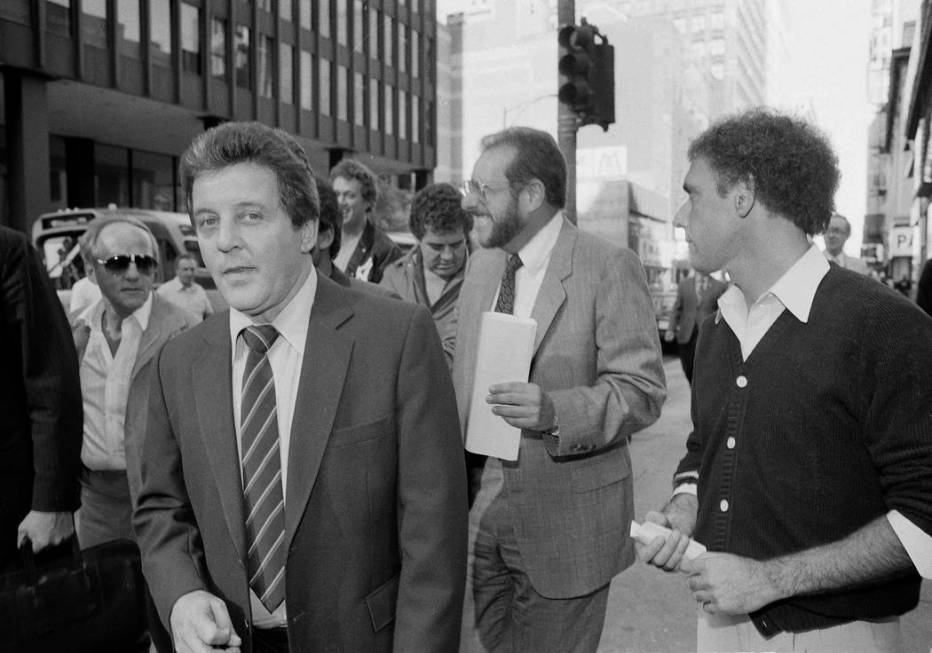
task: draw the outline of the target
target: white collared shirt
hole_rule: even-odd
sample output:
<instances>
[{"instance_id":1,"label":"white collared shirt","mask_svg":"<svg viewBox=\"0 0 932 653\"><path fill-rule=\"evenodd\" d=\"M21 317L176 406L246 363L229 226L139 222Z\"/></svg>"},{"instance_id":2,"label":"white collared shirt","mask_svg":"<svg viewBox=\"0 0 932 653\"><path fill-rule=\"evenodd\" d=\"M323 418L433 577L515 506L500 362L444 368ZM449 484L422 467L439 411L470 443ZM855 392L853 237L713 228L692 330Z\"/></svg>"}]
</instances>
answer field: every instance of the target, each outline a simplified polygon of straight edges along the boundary
<instances>
[{"instance_id":1,"label":"white collared shirt","mask_svg":"<svg viewBox=\"0 0 932 653\"><path fill-rule=\"evenodd\" d=\"M78 319L89 325L90 331L85 352L80 364L80 377L84 415L84 431L81 454L82 463L90 470L126 470L124 429L127 404L133 372L143 332L148 326L152 305L151 292L143 305L120 323L121 336L116 353L112 353L103 330L103 316L108 302L102 298L84 310Z\"/></svg>"},{"instance_id":2,"label":"white collared shirt","mask_svg":"<svg viewBox=\"0 0 932 653\"><path fill-rule=\"evenodd\" d=\"M748 309L743 293L734 284L718 300L721 316L732 330L739 342L744 360L746 360L759 342L780 316L784 309L789 310L801 323L807 323L817 289L829 269L828 261L814 244L783 276ZM887 512L888 521L921 575L926 578L932 578L932 537L926 533L898 511L894 510ZM695 485L690 484L679 487L677 492L695 493Z\"/></svg>"},{"instance_id":3,"label":"white collared shirt","mask_svg":"<svg viewBox=\"0 0 932 653\"><path fill-rule=\"evenodd\" d=\"M529 318L532 312L554 248L563 225L563 213L558 211L545 226L540 229L518 253L523 265L515 272L515 297L513 314L518 317ZM495 292L490 310L494 309L499 293Z\"/></svg>"},{"instance_id":4,"label":"white collared shirt","mask_svg":"<svg viewBox=\"0 0 932 653\"><path fill-rule=\"evenodd\" d=\"M310 273L298 292L271 323L280 334L267 353L272 370L276 399L278 428L280 444L281 476L283 497L287 502L288 457L292 422L297 398L310 317L316 294L317 280L316 270L312 266ZM241 457L241 423L242 384L248 348L239 334L243 329L255 324L249 316L231 307L230 312L230 335L233 355L232 366L232 382L234 421L236 432L237 447ZM277 627L287 625L286 606L284 601L271 615L250 588L253 623L259 628Z\"/></svg>"}]
</instances>

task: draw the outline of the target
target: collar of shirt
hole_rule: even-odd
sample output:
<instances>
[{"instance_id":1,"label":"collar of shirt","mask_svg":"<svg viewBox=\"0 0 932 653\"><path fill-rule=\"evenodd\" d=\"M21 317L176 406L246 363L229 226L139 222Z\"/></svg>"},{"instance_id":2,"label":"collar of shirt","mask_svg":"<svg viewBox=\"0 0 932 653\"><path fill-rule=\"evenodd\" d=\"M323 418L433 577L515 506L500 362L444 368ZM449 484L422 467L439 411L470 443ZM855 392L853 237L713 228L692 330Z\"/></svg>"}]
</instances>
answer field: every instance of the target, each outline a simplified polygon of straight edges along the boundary
<instances>
[{"instance_id":1,"label":"collar of shirt","mask_svg":"<svg viewBox=\"0 0 932 653\"><path fill-rule=\"evenodd\" d=\"M308 330L308 323L316 294L317 282L316 269L312 266L309 274L298 292L271 323L279 333L279 338L282 338L303 358ZM230 307L230 336L233 353L237 351L238 336L243 329L256 323L249 316L232 307Z\"/></svg>"},{"instance_id":2,"label":"collar of shirt","mask_svg":"<svg viewBox=\"0 0 932 653\"><path fill-rule=\"evenodd\" d=\"M807 323L816 291L822 279L829 270L829 265L817 247L813 246L799 259L748 309L742 290L733 284L718 300L719 311L715 319L716 323L724 319L740 342L743 356L746 360L752 350L786 308L801 322Z\"/></svg>"},{"instance_id":3,"label":"collar of shirt","mask_svg":"<svg viewBox=\"0 0 932 653\"><path fill-rule=\"evenodd\" d=\"M83 321L94 331L102 332L102 317L108 301L104 298L103 298L92 304L79 315L78 320ZM150 292L146 300L141 307L132 313L130 317L134 317L140 326L141 331L147 330L152 308L152 292Z\"/></svg>"},{"instance_id":4,"label":"collar of shirt","mask_svg":"<svg viewBox=\"0 0 932 653\"><path fill-rule=\"evenodd\" d=\"M522 262L522 268L518 270L518 275L523 271L530 276L535 275L549 263L550 256L559 236L563 223L563 211L558 211L531 239L518 253Z\"/></svg>"}]
</instances>

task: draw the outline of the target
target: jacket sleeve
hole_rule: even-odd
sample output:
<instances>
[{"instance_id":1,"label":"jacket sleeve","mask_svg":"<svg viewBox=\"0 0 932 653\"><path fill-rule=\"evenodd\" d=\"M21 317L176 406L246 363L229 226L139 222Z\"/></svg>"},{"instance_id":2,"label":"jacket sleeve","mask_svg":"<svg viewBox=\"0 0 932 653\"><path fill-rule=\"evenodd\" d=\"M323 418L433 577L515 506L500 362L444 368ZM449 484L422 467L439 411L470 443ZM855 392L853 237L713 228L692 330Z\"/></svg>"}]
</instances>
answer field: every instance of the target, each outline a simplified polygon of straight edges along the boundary
<instances>
[{"instance_id":1,"label":"jacket sleeve","mask_svg":"<svg viewBox=\"0 0 932 653\"><path fill-rule=\"evenodd\" d=\"M655 317L644 271L637 256L620 249L599 271L593 314L593 335L596 358L596 371L594 384L547 392L553 403L559 423L559 436L544 434L544 443L552 456L582 453L613 445L621 438L626 438L656 421L666 396L665 379Z\"/></svg>"},{"instance_id":2,"label":"jacket sleeve","mask_svg":"<svg viewBox=\"0 0 932 653\"><path fill-rule=\"evenodd\" d=\"M394 651L446 652L458 650L466 568L467 521L466 481L462 445L452 384L432 319L425 308L418 306L414 312L403 350L396 397L398 438L398 496L399 534L402 562L396 609Z\"/></svg>"},{"instance_id":3,"label":"jacket sleeve","mask_svg":"<svg viewBox=\"0 0 932 653\"><path fill-rule=\"evenodd\" d=\"M37 252L23 239L16 240L2 263L4 270L2 281L3 305L9 313L4 319L13 319L22 366L23 384L33 451L32 510L48 512L74 511L79 506L79 486L80 454L83 435L83 410L77 356L66 316Z\"/></svg>"}]
</instances>

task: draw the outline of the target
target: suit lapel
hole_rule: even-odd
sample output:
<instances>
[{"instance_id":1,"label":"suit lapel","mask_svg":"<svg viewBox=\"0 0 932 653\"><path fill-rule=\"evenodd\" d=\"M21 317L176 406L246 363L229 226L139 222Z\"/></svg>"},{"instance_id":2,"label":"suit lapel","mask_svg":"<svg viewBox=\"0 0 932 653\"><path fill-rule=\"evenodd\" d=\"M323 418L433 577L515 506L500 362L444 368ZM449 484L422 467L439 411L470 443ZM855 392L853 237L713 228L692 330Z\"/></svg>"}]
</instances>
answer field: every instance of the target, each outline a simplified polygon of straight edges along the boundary
<instances>
[{"instance_id":1,"label":"suit lapel","mask_svg":"<svg viewBox=\"0 0 932 653\"><path fill-rule=\"evenodd\" d=\"M562 282L572 274L573 250L577 237L576 227L564 219L560 234L552 251L550 261L546 271L532 311L531 317L537 321L534 349L535 356L558 311L566 299L566 292Z\"/></svg>"},{"instance_id":2,"label":"suit lapel","mask_svg":"<svg viewBox=\"0 0 932 653\"><path fill-rule=\"evenodd\" d=\"M353 313L343 296L343 291L328 279L318 277L318 286L310 319L290 438L286 500L285 504L286 536L285 549L288 550L303 515L318 474L321 462L332 428L353 347L353 341L339 332L338 327L351 318Z\"/></svg>"},{"instance_id":3,"label":"suit lapel","mask_svg":"<svg viewBox=\"0 0 932 653\"><path fill-rule=\"evenodd\" d=\"M193 363L195 405L201 432L222 506L223 513L231 538L241 559L245 559L245 533L242 494L241 468L236 440L232 398L232 355L229 331L229 313L219 319L210 320L203 326L205 345Z\"/></svg>"},{"instance_id":4,"label":"suit lapel","mask_svg":"<svg viewBox=\"0 0 932 653\"><path fill-rule=\"evenodd\" d=\"M159 345L164 343L166 336L173 329L180 330L180 325L173 324L173 320L164 313L160 298L153 292L152 301L152 307L147 327L142 333L138 350L131 377L134 380L141 369L155 354Z\"/></svg>"}]
</instances>

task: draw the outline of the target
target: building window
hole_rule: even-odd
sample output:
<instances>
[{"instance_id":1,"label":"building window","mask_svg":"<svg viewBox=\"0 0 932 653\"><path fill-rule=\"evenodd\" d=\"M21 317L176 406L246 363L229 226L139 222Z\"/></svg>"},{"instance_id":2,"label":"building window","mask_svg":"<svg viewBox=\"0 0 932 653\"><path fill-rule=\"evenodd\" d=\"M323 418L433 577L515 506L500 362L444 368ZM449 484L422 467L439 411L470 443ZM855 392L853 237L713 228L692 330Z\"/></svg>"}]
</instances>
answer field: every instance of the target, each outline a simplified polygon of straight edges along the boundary
<instances>
[{"instance_id":1,"label":"building window","mask_svg":"<svg viewBox=\"0 0 932 653\"><path fill-rule=\"evenodd\" d=\"M380 84L378 80L374 79L369 79L369 129L377 131L379 128L379 120L381 103L379 101L379 90Z\"/></svg>"},{"instance_id":2,"label":"building window","mask_svg":"<svg viewBox=\"0 0 932 653\"><path fill-rule=\"evenodd\" d=\"M95 144L95 196L97 204L104 206L111 203L124 207L130 206L129 169L129 151L125 148L99 144Z\"/></svg>"},{"instance_id":3,"label":"building window","mask_svg":"<svg viewBox=\"0 0 932 653\"><path fill-rule=\"evenodd\" d=\"M299 21L300 27L307 30L311 30L312 26L312 12L313 8L311 0L300 0L299 5Z\"/></svg>"},{"instance_id":4,"label":"building window","mask_svg":"<svg viewBox=\"0 0 932 653\"><path fill-rule=\"evenodd\" d=\"M274 75L273 63L274 43L272 38L268 35L260 34L258 42L258 77L257 81L258 93L263 97L273 97L273 73Z\"/></svg>"},{"instance_id":5,"label":"building window","mask_svg":"<svg viewBox=\"0 0 932 653\"><path fill-rule=\"evenodd\" d=\"M284 43L280 43L279 80L279 100L284 103L289 104L294 104L293 77L293 50L292 46Z\"/></svg>"},{"instance_id":6,"label":"building window","mask_svg":"<svg viewBox=\"0 0 932 653\"><path fill-rule=\"evenodd\" d=\"M237 24L234 45L234 61L236 82L237 86L248 89L252 88L249 58L250 40L250 29L246 26Z\"/></svg>"},{"instance_id":7,"label":"building window","mask_svg":"<svg viewBox=\"0 0 932 653\"><path fill-rule=\"evenodd\" d=\"M213 78L221 80L227 80L226 63L226 35L227 25L226 21L218 18L213 18L211 25L211 74Z\"/></svg>"},{"instance_id":8,"label":"building window","mask_svg":"<svg viewBox=\"0 0 932 653\"><path fill-rule=\"evenodd\" d=\"M150 29L152 58L154 62L159 63L167 67L171 66L171 54L172 50L171 35L171 8L169 0L150 0Z\"/></svg>"},{"instance_id":9,"label":"building window","mask_svg":"<svg viewBox=\"0 0 932 653\"><path fill-rule=\"evenodd\" d=\"M182 67L185 71L201 75L200 16L201 12L199 8L185 3L181 3L181 39Z\"/></svg>"},{"instance_id":10,"label":"building window","mask_svg":"<svg viewBox=\"0 0 932 653\"><path fill-rule=\"evenodd\" d=\"M279 0L279 9L280 19L291 22L293 19L293 11L292 0Z\"/></svg>"},{"instance_id":11,"label":"building window","mask_svg":"<svg viewBox=\"0 0 932 653\"><path fill-rule=\"evenodd\" d=\"M337 64L336 104L337 102L337 119L348 121L348 88L347 79L349 71L346 67Z\"/></svg>"},{"instance_id":12,"label":"building window","mask_svg":"<svg viewBox=\"0 0 932 653\"><path fill-rule=\"evenodd\" d=\"M140 42L140 21L139 4L137 0L125 0L117 4L118 35L125 41L136 43Z\"/></svg>"},{"instance_id":13,"label":"building window","mask_svg":"<svg viewBox=\"0 0 932 653\"><path fill-rule=\"evenodd\" d=\"M174 181L173 177L174 165L173 158L169 155L133 150L132 155L132 202L135 207L165 211L175 211L174 200Z\"/></svg>"},{"instance_id":14,"label":"building window","mask_svg":"<svg viewBox=\"0 0 932 653\"><path fill-rule=\"evenodd\" d=\"M268 13L272 13L272 0L257 0L256 3L259 10L264 11Z\"/></svg>"},{"instance_id":15,"label":"building window","mask_svg":"<svg viewBox=\"0 0 932 653\"><path fill-rule=\"evenodd\" d=\"M320 36L329 38L331 33L330 26L330 4L329 0L325 0L316 3L319 9L318 14L318 18L317 31Z\"/></svg>"},{"instance_id":16,"label":"building window","mask_svg":"<svg viewBox=\"0 0 932 653\"><path fill-rule=\"evenodd\" d=\"M407 126L407 93L402 90L399 90L398 95L398 121L399 125L398 130L398 135L400 139L408 139Z\"/></svg>"},{"instance_id":17,"label":"building window","mask_svg":"<svg viewBox=\"0 0 932 653\"><path fill-rule=\"evenodd\" d=\"M386 84L384 88L383 103L384 101L384 122L383 129L386 134L390 135L394 134L393 89L391 86Z\"/></svg>"},{"instance_id":18,"label":"building window","mask_svg":"<svg viewBox=\"0 0 932 653\"><path fill-rule=\"evenodd\" d=\"M331 61L324 59L319 59L318 92L318 105L320 113L326 115L332 115L331 92Z\"/></svg>"},{"instance_id":19,"label":"building window","mask_svg":"<svg viewBox=\"0 0 932 653\"><path fill-rule=\"evenodd\" d=\"M425 142L432 147L434 143L433 135L434 113L435 109L433 103L427 102L425 105L425 110L423 114L424 122L424 126Z\"/></svg>"},{"instance_id":20,"label":"building window","mask_svg":"<svg viewBox=\"0 0 932 653\"><path fill-rule=\"evenodd\" d=\"M383 39L384 53L383 62L387 65L393 65L392 56L393 56L392 51L393 29L392 20L390 16L384 16L383 27Z\"/></svg>"},{"instance_id":21,"label":"building window","mask_svg":"<svg viewBox=\"0 0 932 653\"><path fill-rule=\"evenodd\" d=\"M411 37L411 71L412 77L418 77L420 74L420 34L417 32L412 30Z\"/></svg>"},{"instance_id":22,"label":"building window","mask_svg":"<svg viewBox=\"0 0 932 653\"><path fill-rule=\"evenodd\" d=\"M353 52L364 53L364 48L363 28L365 9L364 4L362 0L354 0L353 9Z\"/></svg>"},{"instance_id":23,"label":"building window","mask_svg":"<svg viewBox=\"0 0 932 653\"><path fill-rule=\"evenodd\" d=\"M406 59L407 51L407 29L405 24L399 22L397 25L398 41L397 45L398 51L398 70L404 73L407 69Z\"/></svg>"},{"instance_id":24,"label":"building window","mask_svg":"<svg viewBox=\"0 0 932 653\"><path fill-rule=\"evenodd\" d=\"M300 52L300 105L302 109L309 110L313 109L312 98L312 88L313 78L311 53L302 49Z\"/></svg>"},{"instance_id":25,"label":"building window","mask_svg":"<svg viewBox=\"0 0 932 653\"><path fill-rule=\"evenodd\" d=\"M379 55L381 51L379 45L379 15L376 8L370 6L369 13L368 55L372 59L378 59Z\"/></svg>"},{"instance_id":26,"label":"building window","mask_svg":"<svg viewBox=\"0 0 932 653\"><path fill-rule=\"evenodd\" d=\"M71 0L48 0L46 3L46 29L51 33L67 37L72 37Z\"/></svg>"},{"instance_id":27,"label":"building window","mask_svg":"<svg viewBox=\"0 0 932 653\"><path fill-rule=\"evenodd\" d=\"M107 6L105 0L84 0L81 6L83 16L81 25L82 35L82 40L86 43L103 49L107 48L107 35L108 23Z\"/></svg>"},{"instance_id":28,"label":"building window","mask_svg":"<svg viewBox=\"0 0 932 653\"><path fill-rule=\"evenodd\" d=\"M353 72L354 86L354 112L353 119L355 124L361 126L365 126L365 112L364 101L365 85L363 75L357 72Z\"/></svg>"},{"instance_id":29,"label":"building window","mask_svg":"<svg viewBox=\"0 0 932 653\"><path fill-rule=\"evenodd\" d=\"M420 128L420 113L419 98L416 96L412 96L411 127L411 140L415 143L420 143L420 138L419 130Z\"/></svg>"},{"instance_id":30,"label":"building window","mask_svg":"<svg viewBox=\"0 0 932 653\"><path fill-rule=\"evenodd\" d=\"M339 45L348 46L348 4L347 0L337 0L337 13L336 17L337 27L337 41Z\"/></svg>"}]
</instances>

